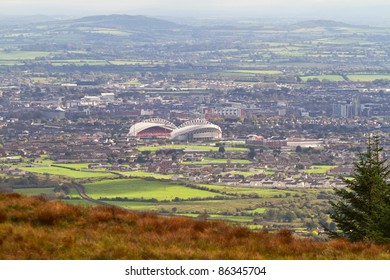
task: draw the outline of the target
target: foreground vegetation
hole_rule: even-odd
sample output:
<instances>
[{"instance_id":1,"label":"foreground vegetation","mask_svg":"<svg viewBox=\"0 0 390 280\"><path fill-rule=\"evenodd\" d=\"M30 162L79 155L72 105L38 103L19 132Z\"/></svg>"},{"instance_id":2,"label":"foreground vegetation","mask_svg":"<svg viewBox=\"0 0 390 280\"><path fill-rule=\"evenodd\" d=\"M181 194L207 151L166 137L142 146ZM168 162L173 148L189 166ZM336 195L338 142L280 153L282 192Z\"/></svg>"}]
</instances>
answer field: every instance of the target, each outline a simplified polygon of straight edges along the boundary
<instances>
[{"instance_id":1,"label":"foreground vegetation","mask_svg":"<svg viewBox=\"0 0 390 280\"><path fill-rule=\"evenodd\" d=\"M0 259L390 259L390 245L376 245L369 243L350 243L344 240L334 240L327 242L319 242L294 237L289 231L285 230L272 234L265 231L255 232L243 227L228 225L222 222L212 222L179 217L169 218L147 213L136 213L113 207L78 207L56 201L47 201L39 197L31 198L21 196L17 194L0 194Z\"/></svg>"}]
</instances>

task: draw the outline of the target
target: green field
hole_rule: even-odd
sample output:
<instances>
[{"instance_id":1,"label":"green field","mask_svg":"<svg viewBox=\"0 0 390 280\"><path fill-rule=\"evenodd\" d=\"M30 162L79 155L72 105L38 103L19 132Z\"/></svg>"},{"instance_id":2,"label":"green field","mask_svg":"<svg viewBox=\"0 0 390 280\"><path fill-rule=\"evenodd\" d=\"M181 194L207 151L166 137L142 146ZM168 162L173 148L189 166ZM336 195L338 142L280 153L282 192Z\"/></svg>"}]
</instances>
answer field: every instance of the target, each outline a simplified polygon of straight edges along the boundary
<instances>
[{"instance_id":1,"label":"green field","mask_svg":"<svg viewBox=\"0 0 390 280\"><path fill-rule=\"evenodd\" d=\"M321 81L326 80L337 82L342 81L344 81L344 78L342 76L338 75L319 75L317 76L301 76L300 78L305 82L306 82L310 79L317 79Z\"/></svg>"},{"instance_id":2,"label":"green field","mask_svg":"<svg viewBox=\"0 0 390 280\"><path fill-rule=\"evenodd\" d=\"M68 168L77 169L88 169L88 166L93 163L71 163L67 164L55 164L56 166Z\"/></svg>"},{"instance_id":3,"label":"green field","mask_svg":"<svg viewBox=\"0 0 390 280\"><path fill-rule=\"evenodd\" d=\"M110 201L109 204L126 209L132 210L143 211L157 211L162 208L157 203L145 202L122 201L121 201Z\"/></svg>"},{"instance_id":4,"label":"green field","mask_svg":"<svg viewBox=\"0 0 390 280\"><path fill-rule=\"evenodd\" d=\"M289 57L298 57L306 55L306 53L301 51L285 49L271 49L272 52L277 55Z\"/></svg>"},{"instance_id":5,"label":"green field","mask_svg":"<svg viewBox=\"0 0 390 280\"><path fill-rule=\"evenodd\" d=\"M54 164L59 167L60 167L76 169L88 169L88 165L90 164L86 163L73 163L71 164Z\"/></svg>"},{"instance_id":6,"label":"green field","mask_svg":"<svg viewBox=\"0 0 390 280\"><path fill-rule=\"evenodd\" d=\"M211 214L209 219L216 220L223 220L232 222L249 223L253 221L253 217L247 216L237 216L223 215Z\"/></svg>"},{"instance_id":7,"label":"green field","mask_svg":"<svg viewBox=\"0 0 390 280\"><path fill-rule=\"evenodd\" d=\"M297 191L291 190L272 189L256 188L240 187L230 186L210 185L206 184L202 184L199 186L205 187L211 190L216 190L221 192L225 192L229 194L233 194L238 196L241 195L245 195L256 194L264 198L270 198L281 195L284 197L286 196L286 193L290 193L290 195L293 195L299 192Z\"/></svg>"},{"instance_id":8,"label":"green field","mask_svg":"<svg viewBox=\"0 0 390 280\"><path fill-rule=\"evenodd\" d=\"M0 157L0 162L6 162L7 160L8 159L12 159L10 160L17 159L21 159L23 160L22 156L11 156L7 157Z\"/></svg>"},{"instance_id":9,"label":"green field","mask_svg":"<svg viewBox=\"0 0 390 280\"><path fill-rule=\"evenodd\" d=\"M130 171L126 172L121 172L119 173L125 176L133 177L148 178L148 177L158 179L172 179L173 175L168 174L168 175L154 173L150 172L140 171Z\"/></svg>"},{"instance_id":10,"label":"green field","mask_svg":"<svg viewBox=\"0 0 390 280\"><path fill-rule=\"evenodd\" d=\"M249 223L253 222L253 217L249 216L240 216L226 215L212 214L208 216L207 220L221 220L231 222L245 223ZM200 214L190 213L186 213L182 214L178 214L178 216L190 217L191 218L198 218Z\"/></svg>"},{"instance_id":11,"label":"green field","mask_svg":"<svg viewBox=\"0 0 390 280\"><path fill-rule=\"evenodd\" d=\"M50 165L54 163L55 162L48 157L49 156L44 155L34 160L36 161L33 162L46 165Z\"/></svg>"},{"instance_id":12,"label":"green field","mask_svg":"<svg viewBox=\"0 0 390 280\"><path fill-rule=\"evenodd\" d=\"M253 217L249 216L238 216L226 215L212 214L208 216L207 220L221 220L231 222L245 223L249 223L253 222ZM180 214L180 216L182 216L194 218L198 218L199 216L199 214L193 214L189 213L187 214Z\"/></svg>"},{"instance_id":13,"label":"green field","mask_svg":"<svg viewBox=\"0 0 390 280\"><path fill-rule=\"evenodd\" d=\"M226 174L237 175L241 175L245 177L247 177L252 176L263 172L259 170L257 170L253 172L245 171L234 171L222 173L222 175L228 175Z\"/></svg>"},{"instance_id":14,"label":"green field","mask_svg":"<svg viewBox=\"0 0 390 280\"><path fill-rule=\"evenodd\" d=\"M323 165L325 166L312 166L311 169L305 170L304 169L304 173L313 174L322 174L327 172L332 169L338 167L336 166L327 166Z\"/></svg>"},{"instance_id":15,"label":"green field","mask_svg":"<svg viewBox=\"0 0 390 280\"><path fill-rule=\"evenodd\" d=\"M85 200L81 199L66 199L62 200L63 202L73 205L90 206L96 206L97 204L90 201Z\"/></svg>"},{"instance_id":16,"label":"green field","mask_svg":"<svg viewBox=\"0 0 390 280\"><path fill-rule=\"evenodd\" d=\"M19 65L23 65L23 62L22 62L18 60L0 60L0 66L10 66Z\"/></svg>"},{"instance_id":17,"label":"green field","mask_svg":"<svg viewBox=\"0 0 390 280\"><path fill-rule=\"evenodd\" d=\"M8 52L0 51L0 60L3 61L9 61L28 60L33 60L37 58L38 57L45 57L49 55L51 53L47 52L21 51L16 51Z\"/></svg>"},{"instance_id":18,"label":"green field","mask_svg":"<svg viewBox=\"0 0 390 280\"><path fill-rule=\"evenodd\" d=\"M233 200L207 200L187 201L183 201L175 202L177 201L163 202L145 202L123 201L105 201L110 204L128 209L136 210L141 211L156 211L164 213L164 212L173 214L172 209L175 208L176 210L176 215L183 215L192 217L196 217L200 214L197 213L202 213L206 211L211 214L217 214L222 216L224 215L218 214L224 212L237 213L237 208L244 208L250 206L254 206L258 204L258 200L246 199L237 199Z\"/></svg>"},{"instance_id":19,"label":"green field","mask_svg":"<svg viewBox=\"0 0 390 280\"><path fill-rule=\"evenodd\" d=\"M141 151L155 151L163 149L183 149L196 150L207 151L211 151L215 152L218 151L219 147L214 146L200 145L192 145L179 144L175 145L165 145L157 146L139 147L138 150ZM246 148L226 147L225 148L226 151L237 152L246 152L249 150Z\"/></svg>"},{"instance_id":20,"label":"green field","mask_svg":"<svg viewBox=\"0 0 390 280\"><path fill-rule=\"evenodd\" d=\"M25 195L31 196L48 195L54 195L54 189L52 188L22 188L18 189L14 189L13 191L20 194Z\"/></svg>"},{"instance_id":21,"label":"green field","mask_svg":"<svg viewBox=\"0 0 390 280\"><path fill-rule=\"evenodd\" d=\"M86 193L91 197L95 199L106 198L116 198L116 197L132 199L142 199L172 200L177 197L182 199L214 197L219 195L212 192L195 189L175 184L156 181L148 181L140 179L120 179L118 180L107 180L85 184Z\"/></svg>"},{"instance_id":22,"label":"green field","mask_svg":"<svg viewBox=\"0 0 390 280\"><path fill-rule=\"evenodd\" d=\"M87 59L85 60L51 60L50 63L54 66L74 65L77 66L89 65L94 66L100 66L109 65L109 63L105 60L91 60Z\"/></svg>"},{"instance_id":23,"label":"green field","mask_svg":"<svg viewBox=\"0 0 390 280\"><path fill-rule=\"evenodd\" d=\"M262 214L266 212L265 211L268 209L266 208L257 208L253 210L245 211L248 213L258 214Z\"/></svg>"},{"instance_id":24,"label":"green field","mask_svg":"<svg viewBox=\"0 0 390 280\"><path fill-rule=\"evenodd\" d=\"M390 79L390 75L368 74L358 74L354 75L348 75L349 80L357 82L359 81L362 82L371 82L375 80L382 79Z\"/></svg>"},{"instance_id":25,"label":"green field","mask_svg":"<svg viewBox=\"0 0 390 280\"><path fill-rule=\"evenodd\" d=\"M263 225L255 225L249 224L251 225L247 225L248 228L255 231L258 230L260 230L264 228Z\"/></svg>"},{"instance_id":26,"label":"green field","mask_svg":"<svg viewBox=\"0 0 390 280\"><path fill-rule=\"evenodd\" d=\"M199 214L189 213L185 213L183 214L179 214L179 216L183 216L187 217L196 218L200 215Z\"/></svg>"},{"instance_id":27,"label":"green field","mask_svg":"<svg viewBox=\"0 0 390 280\"><path fill-rule=\"evenodd\" d=\"M142 83L137 80L131 80L124 83L126 85L142 85L140 84Z\"/></svg>"},{"instance_id":28,"label":"green field","mask_svg":"<svg viewBox=\"0 0 390 280\"><path fill-rule=\"evenodd\" d=\"M30 196L50 195L52 196L56 194L54 191L54 187L50 187L46 188L14 188L13 191L20 194ZM72 199L77 200L81 202L85 201L87 201L82 199L79 193L74 188L70 188L70 193L66 195L68 197Z\"/></svg>"},{"instance_id":29,"label":"green field","mask_svg":"<svg viewBox=\"0 0 390 280\"><path fill-rule=\"evenodd\" d=\"M113 177L117 176L111 173L97 172L90 172L78 171L72 170L65 168L50 166L46 166L44 167L18 167L19 169L34 173L47 174L52 175L56 175L73 178L78 179L88 178L105 177Z\"/></svg>"},{"instance_id":30,"label":"green field","mask_svg":"<svg viewBox=\"0 0 390 280\"><path fill-rule=\"evenodd\" d=\"M144 60L146 61L128 60L110 60L109 63L113 65L145 65L160 65L164 63L161 61L150 61Z\"/></svg>"}]
</instances>

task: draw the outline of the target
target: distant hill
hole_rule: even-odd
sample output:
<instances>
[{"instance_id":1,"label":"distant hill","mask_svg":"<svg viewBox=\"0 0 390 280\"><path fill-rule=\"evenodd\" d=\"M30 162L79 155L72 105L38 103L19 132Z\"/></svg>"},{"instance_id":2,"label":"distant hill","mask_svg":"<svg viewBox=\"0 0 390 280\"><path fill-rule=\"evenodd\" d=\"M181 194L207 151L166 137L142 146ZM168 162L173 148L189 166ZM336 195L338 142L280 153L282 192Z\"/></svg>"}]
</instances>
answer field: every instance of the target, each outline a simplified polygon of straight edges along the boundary
<instances>
[{"instance_id":1,"label":"distant hill","mask_svg":"<svg viewBox=\"0 0 390 280\"><path fill-rule=\"evenodd\" d=\"M0 259L166 259L303 259L390 259L390 245L378 245L363 243L350 243L344 240L334 240L327 242L321 242L295 237L288 230L282 230L276 233L270 233L266 231L254 232L245 227L232 225L217 221L212 222L181 217L164 217L149 213L137 213L114 207L103 206L93 207L74 206L57 201L47 201L40 197L31 198L12 193L8 194L0 193Z\"/></svg>"},{"instance_id":2,"label":"distant hill","mask_svg":"<svg viewBox=\"0 0 390 280\"><path fill-rule=\"evenodd\" d=\"M77 26L99 27L106 28L112 28L126 30L130 29L134 29L147 30L147 29L154 30L167 30L182 27L184 26L169 21L152 18L144 16L116 15L101 15L99 16L93 16L85 17L71 21Z\"/></svg>"},{"instance_id":3,"label":"distant hill","mask_svg":"<svg viewBox=\"0 0 390 280\"><path fill-rule=\"evenodd\" d=\"M322 27L326 28L345 27L358 27L356 26L345 23L331 20L308 20L310 21L305 21L296 23L290 26L294 29L307 28L311 28Z\"/></svg>"},{"instance_id":4,"label":"distant hill","mask_svg":"<svg viewBox=\"0 0 390 280\"><path fill-rule=\"evenodd\" d=\"M14 25L36 23L47 22L57 20L53 17L42 15L33 15L31 16L0 16L0 23L3 25L9 25L7 26Z\"/></svg>"}]
</instances>

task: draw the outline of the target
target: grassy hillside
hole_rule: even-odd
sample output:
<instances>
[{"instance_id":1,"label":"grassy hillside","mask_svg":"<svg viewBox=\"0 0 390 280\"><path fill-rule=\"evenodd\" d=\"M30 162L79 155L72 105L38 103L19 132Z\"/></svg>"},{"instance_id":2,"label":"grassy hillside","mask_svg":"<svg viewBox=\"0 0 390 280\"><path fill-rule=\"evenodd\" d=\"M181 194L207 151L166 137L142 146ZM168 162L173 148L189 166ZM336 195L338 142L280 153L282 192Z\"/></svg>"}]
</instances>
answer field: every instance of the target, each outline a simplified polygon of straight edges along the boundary
<instances>
[{"instance_id":1,"label":"grassy hillside","mask_svg":"<svg viewBox=\"0 0 390 280\"><path fill-rule=\"evenodd\" d=\"M55 201L47 201L39 197L31 198L13 194L0 194L0 259L390 259L390 245L382 246L364 243L352 243L342 240L334 240L327 242L320 242L292 237L290 232L283 230L275 234L264 232L253 232L246 228L226 224L222 222L211 222L178 217L170 218L147 213L135 213L112 207L79 207Z\"/></svg>"}]
</instances>

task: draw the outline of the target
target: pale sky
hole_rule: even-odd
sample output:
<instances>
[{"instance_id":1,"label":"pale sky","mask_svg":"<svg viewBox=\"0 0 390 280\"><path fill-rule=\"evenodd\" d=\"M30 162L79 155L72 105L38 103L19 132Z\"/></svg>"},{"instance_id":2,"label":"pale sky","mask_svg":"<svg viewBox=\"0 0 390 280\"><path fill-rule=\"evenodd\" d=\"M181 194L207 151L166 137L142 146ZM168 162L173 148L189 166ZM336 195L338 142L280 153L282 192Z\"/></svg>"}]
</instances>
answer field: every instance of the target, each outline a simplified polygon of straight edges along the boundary
<instances>
[{"instance_id":1,"label":"pale sky","mask_svg":"<svg viewBox=\"0 0 390 280\"><path fill-rule=\"evenodd\" d=\"M0 0L0 15L32 15L36 14L55 15L77 15L111 14L115 13L126 14L136 14L164 16L190 16L195 17L210 16L227 17L264 16L268 15L273 16L286 16L290 15L295 16L301 16L306 15L321 18L325 18L333 15L335 17L341 15L358 18L362 16L374 17L383 15L386 19L390 13L390 0Z\"/></svg>"}]
</instances>

